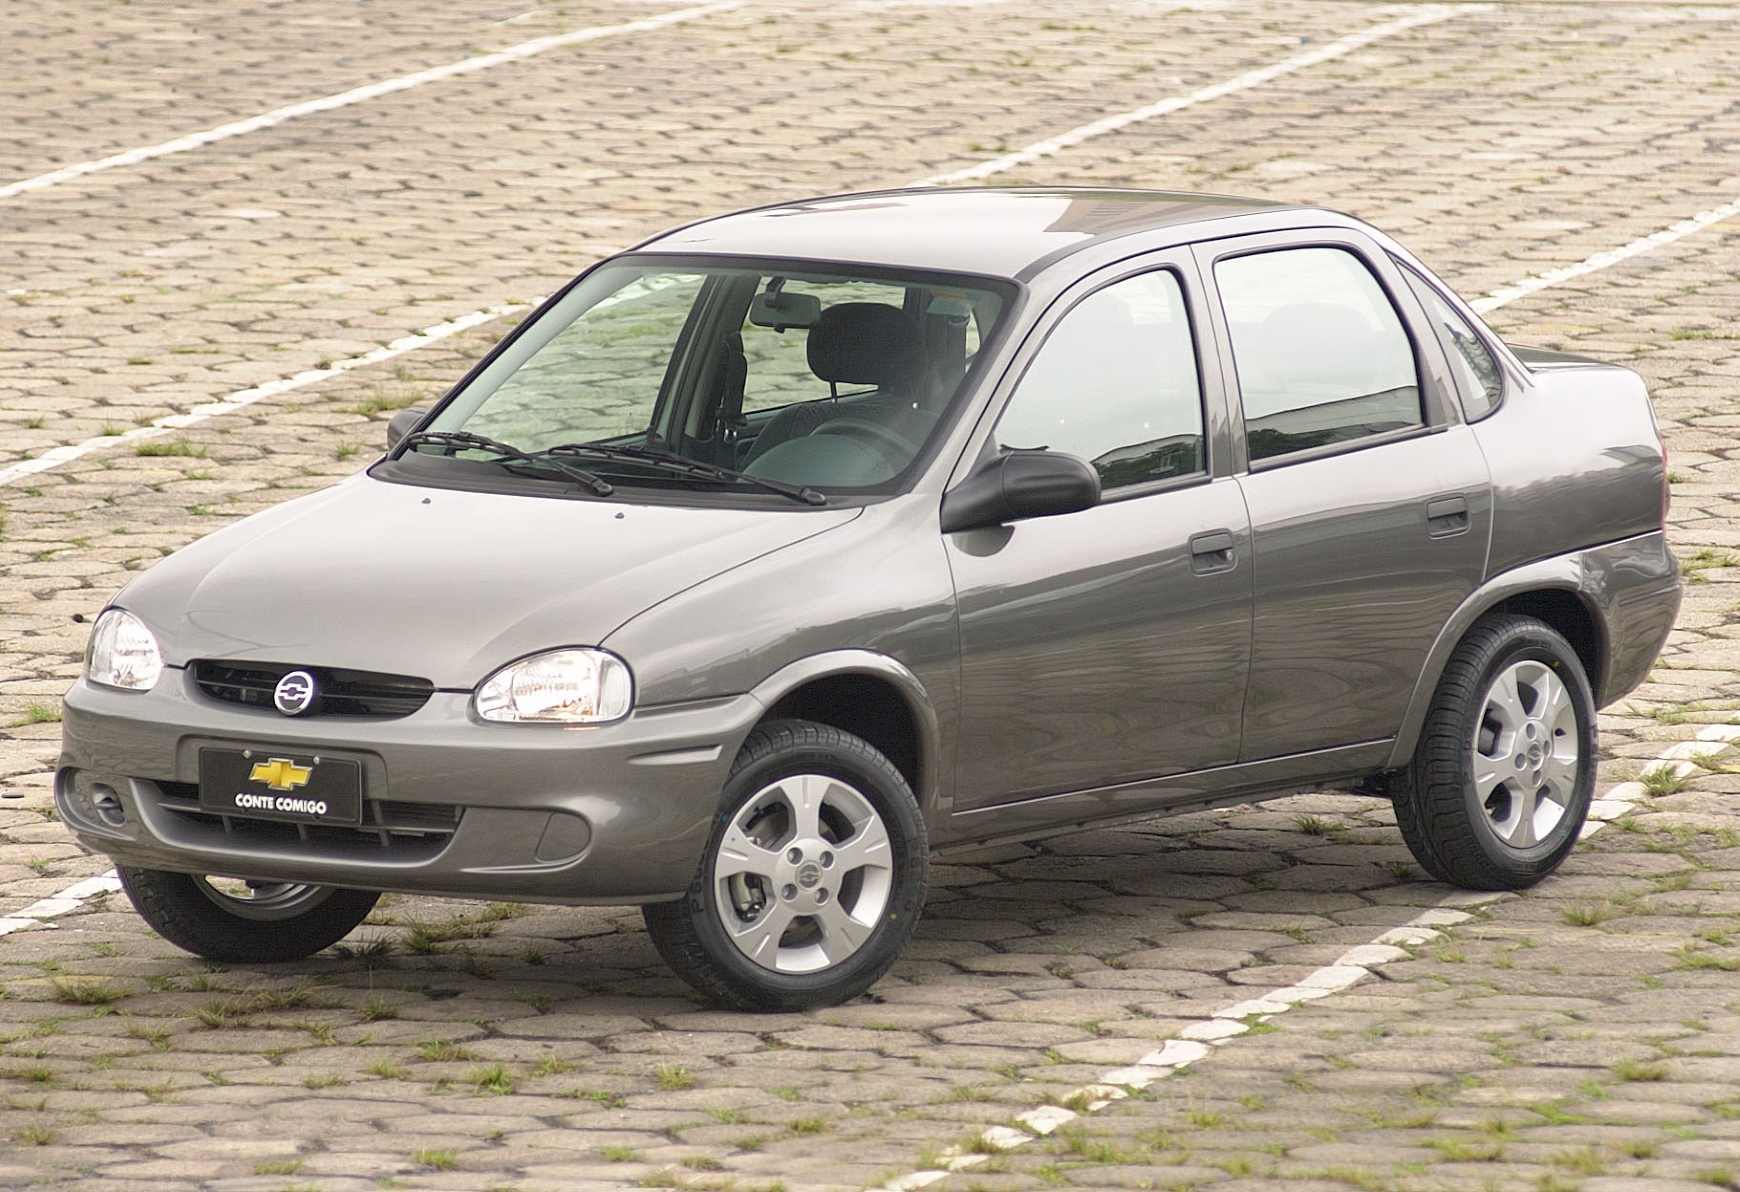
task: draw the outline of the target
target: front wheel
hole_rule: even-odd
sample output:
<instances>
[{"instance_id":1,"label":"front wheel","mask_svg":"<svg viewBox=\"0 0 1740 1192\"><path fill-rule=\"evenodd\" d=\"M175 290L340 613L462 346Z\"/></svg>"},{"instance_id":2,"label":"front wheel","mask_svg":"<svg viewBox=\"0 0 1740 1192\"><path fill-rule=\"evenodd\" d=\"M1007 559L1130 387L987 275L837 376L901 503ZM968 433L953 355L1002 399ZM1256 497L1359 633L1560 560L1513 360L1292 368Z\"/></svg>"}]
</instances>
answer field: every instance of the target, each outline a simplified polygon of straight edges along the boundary
<instances>
[{"instance_id":1,"label":"front wheel","mask_svg":"<svg viewBox=\"0 0 1740 1192\"><path fill-rule=\"evenodd\" d=\"M1528 887L1554 871L1578 839L1593 792L1596 769L1595 705L1578 655L1560 634L1536 618L1501 613L1478 622L1455 650L1440 681L1414 755L1395 799L1398 827L1418 862L1434 877L1473 890L1508 890Z\"/></svg>"},{"instance_id":2,"label":"front wheel","mask_svg":"<svg viewBox=\"0 0 1740 1192\"><path fill-rule=\"evenodd\" d=\"M272 963L306 958L343 938L371 912L380 893L294 883L259 882L122 867L117 870L124 889L144 920L170 943L207 959L237 963Z\"/></svg>"},{"instance_id":3,"label":"front wheel","mask_svg":"<svg viewBox=\"0 0 1740 1192\"><path fill-rule=\"evenodd\" d=\"M905 777L878 751L855 735L808 721L777 721L758 727L742 746L724 790L706 850L688 892L678 901L648 905L642 910L648 930L662 957L687 983L718 1002L746 1010L793 1010L838 1004L864 991L890 967L909 939L924 903L928 874L927 832Z\"/></svg>"}]
</instances>

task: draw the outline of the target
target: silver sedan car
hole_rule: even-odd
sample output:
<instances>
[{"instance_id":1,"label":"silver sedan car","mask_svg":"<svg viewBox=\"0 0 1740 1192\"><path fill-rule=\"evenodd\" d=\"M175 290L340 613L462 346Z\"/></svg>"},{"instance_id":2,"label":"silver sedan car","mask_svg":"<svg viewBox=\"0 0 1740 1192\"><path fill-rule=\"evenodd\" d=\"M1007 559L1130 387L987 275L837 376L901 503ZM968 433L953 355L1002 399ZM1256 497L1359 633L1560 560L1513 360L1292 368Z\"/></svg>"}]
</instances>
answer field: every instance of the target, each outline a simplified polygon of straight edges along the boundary
<instances>
[{"instance_id":1,"label":"silver sedan car","mask_svg":"<svg viewBox=\"0 0 1740 1192\"><path fill-rule=\"evenodd\" d=\"M1639 377L1587 359L1508 347L1414 257L1380 232L1336 212L1220 197L1113 190L966 189L859 194L784 204L687 225L598 264L546 302L437 403L394 418L388 453L359 475L211 534L141 575L102 613L66 708L57 805L82 843L114 857L136 908L165 938L206 957L249 963L301 959L343 938L386 890L570 904L639 904L660 953L694 987L729 1006L788 1009L840 1002L867 989L900 954L923 907L932 852L1324 787L1391 794L1402 837L1432 876L1481 890L1523 887L1555 870L1578 837L1596 778L1596 710L1640 683L1674 621L1680 576L1664 540L1665 454Z\"/></svg>"}]
</instances>

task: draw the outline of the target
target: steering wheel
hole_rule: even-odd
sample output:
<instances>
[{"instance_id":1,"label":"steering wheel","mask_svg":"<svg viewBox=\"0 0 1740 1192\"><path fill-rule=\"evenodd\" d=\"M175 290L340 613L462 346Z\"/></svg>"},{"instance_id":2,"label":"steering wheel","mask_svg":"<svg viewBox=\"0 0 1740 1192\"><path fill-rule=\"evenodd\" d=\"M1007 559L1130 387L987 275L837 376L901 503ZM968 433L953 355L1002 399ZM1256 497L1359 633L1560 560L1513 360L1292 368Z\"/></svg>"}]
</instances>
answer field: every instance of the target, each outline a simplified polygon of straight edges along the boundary
<instances>
[{"instance_id":1,"label":"steering wheel","mask_svg":"<svg viewBox=\"0 0 1740 1192\"><path fill-rule=\"evenodd\" d=\"M831 420L812 431L812 435L827 434L861 434L876 440L883 448L893 448L900 453L899 458L890 460L902 468L920 452L920 446L891 428L877 422L853 417L843 417Z\"/></svg>"}]
</instances>

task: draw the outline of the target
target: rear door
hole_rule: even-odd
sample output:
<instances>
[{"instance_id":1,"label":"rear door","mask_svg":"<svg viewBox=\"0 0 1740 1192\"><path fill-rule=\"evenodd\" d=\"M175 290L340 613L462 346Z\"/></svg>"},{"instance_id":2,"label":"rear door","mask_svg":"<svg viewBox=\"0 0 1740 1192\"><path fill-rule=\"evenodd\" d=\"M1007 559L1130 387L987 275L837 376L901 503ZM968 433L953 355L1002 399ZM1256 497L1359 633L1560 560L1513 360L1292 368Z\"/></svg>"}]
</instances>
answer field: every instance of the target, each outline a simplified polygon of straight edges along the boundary
<instances>
[{"instance_id":1,"label":"rear door","mask_svg":"<svg viewBox=\"0 0 1740 1192\"><path fill-rule=\"evenodd\" d=\"M1104 499L1090 510L947 535L960 617L962 688L955 810L960 811L1229 763L1237 758L1250 634L1249 538L1242 496L1230 469L1229 434L1215 357L1197 350L1205 317L1194 262L1185 250L1118 266L1077 286L1057 302L1012 367L983 453L1046 447L1089 459L1101 475Z\"/></svg>"},{"instance_id":2,"label":"rear door","mask_svg":"<svg viewBox=\"0 0 1740 1192\"><path fill-rule=\"evenodd\" d=\"M1219 298L1213 310L1235 405L1235 445L1253 538L1254 620L1241 761L1383 740L1395 734L1428 649L1447 618L1483 578L1491 523L1491 495L1486 461L1455 403L1442 351L1391 260L1353 231L1279 233L1198 246L1199 259Z\"/></svg>"}]
</instances>

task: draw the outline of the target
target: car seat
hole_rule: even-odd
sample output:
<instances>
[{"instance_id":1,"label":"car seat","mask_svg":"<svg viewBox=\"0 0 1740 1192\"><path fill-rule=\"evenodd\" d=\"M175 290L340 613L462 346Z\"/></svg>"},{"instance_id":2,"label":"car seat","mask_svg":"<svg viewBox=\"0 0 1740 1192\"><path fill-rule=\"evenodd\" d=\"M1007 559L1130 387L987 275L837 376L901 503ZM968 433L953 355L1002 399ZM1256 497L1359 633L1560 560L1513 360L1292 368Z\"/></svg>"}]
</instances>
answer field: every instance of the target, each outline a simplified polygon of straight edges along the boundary
<instances>
[{"instance_id":1,"label":"car seat","mask_svg":"<svg viewBox=\"0 0 1740 1192\"><path fill-rule=\"evenodd\" d=\"M830 399L793 404L777 412L757 436L745 466L784 442L807 436L830 420L848 416L889 422L891 415L910 412L927 375L927 359L922 332L915 318L895 306L869 302L845 302L825 308L808 334L806 350L810 370L830 387ZM839 385L872 385L874 390L843 407L839 401Z\"/></svg>"}]
</instances>

